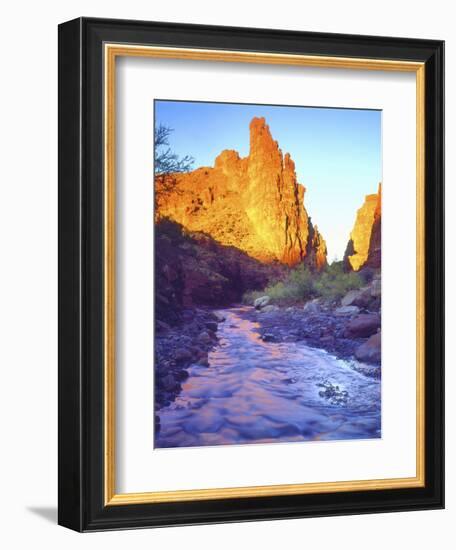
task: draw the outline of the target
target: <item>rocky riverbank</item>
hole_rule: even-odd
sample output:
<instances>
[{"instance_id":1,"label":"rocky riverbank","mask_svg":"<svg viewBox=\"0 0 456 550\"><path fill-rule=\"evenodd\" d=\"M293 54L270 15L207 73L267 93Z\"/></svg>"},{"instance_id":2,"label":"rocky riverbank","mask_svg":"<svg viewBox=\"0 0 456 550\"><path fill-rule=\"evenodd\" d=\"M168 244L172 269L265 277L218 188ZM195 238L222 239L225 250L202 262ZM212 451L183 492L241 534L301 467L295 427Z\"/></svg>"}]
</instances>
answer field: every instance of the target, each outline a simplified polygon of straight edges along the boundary
<instances>
[{"instance_id":1,"label":"rocky riverbank","mask_svg":"<svg viewBox=\"0 0 456 550\"><path fill-rule=\"evenodd\" d=\"M320 299L311 300L305 304L283 307L271 304L268 295L255 300L254 307L246 315L259 324L262 340L272 342L301 342L313 347L324 349L342 359L356 359L367 374L379 377L381 360L381 322L380 307L381 285L380 279L376 278L367 286L359 290L350 291L340 302L333 302Z\"/></svg>"},{"instance_id":2,"label":"rocky riverbank","mask_svg":"<svg viewBox=\"0 0 456 550\"><path fill-rule=\"evenodd\" d=\"M181 390L181 383L188 378L187 368L194 364L208 366L208 353L218 343L217 332L218 324L224 320L223 316L217 313L206 309L193 308L182 310L180 323L172 326L160 320L156 320L155 357L155 405L156 411L168 405L174 400Z\"/></svg>"}]
</instances>

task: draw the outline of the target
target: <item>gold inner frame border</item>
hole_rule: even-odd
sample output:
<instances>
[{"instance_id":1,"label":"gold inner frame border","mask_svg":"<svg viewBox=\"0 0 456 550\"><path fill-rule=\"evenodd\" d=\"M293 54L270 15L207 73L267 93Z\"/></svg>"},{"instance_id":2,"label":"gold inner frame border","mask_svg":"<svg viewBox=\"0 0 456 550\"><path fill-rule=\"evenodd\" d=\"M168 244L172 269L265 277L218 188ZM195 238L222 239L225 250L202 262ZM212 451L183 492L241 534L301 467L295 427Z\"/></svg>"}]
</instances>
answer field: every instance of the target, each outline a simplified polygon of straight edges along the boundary
<instances>
[{"instance_id":1,"label":"gold inner frame border","mask_svg":"<svg viewBox=\"0 0 456 550\"><path fill-rule=\"evenodd\" d=\"M393 60L351 58L253 52L130 45L105 43L104 48L104 256L104 439L104 489L105 505L149 504L154 503L306 494L425 487L424 437L425 423L424 410L425 340L424 336L425 316L424 276L425 272L425 144L424 140L425 118L425 63ZM115 486L115 454L116 440L115 411L115 187L115 174L116 60L119 56L199 60L226 62L292 65L296 66L383 71L414 72L416 76L416 249L417 253L416 272L416 430L416 477L274 485L131 493L116 494Z\"/></svg>"}]
</instances>

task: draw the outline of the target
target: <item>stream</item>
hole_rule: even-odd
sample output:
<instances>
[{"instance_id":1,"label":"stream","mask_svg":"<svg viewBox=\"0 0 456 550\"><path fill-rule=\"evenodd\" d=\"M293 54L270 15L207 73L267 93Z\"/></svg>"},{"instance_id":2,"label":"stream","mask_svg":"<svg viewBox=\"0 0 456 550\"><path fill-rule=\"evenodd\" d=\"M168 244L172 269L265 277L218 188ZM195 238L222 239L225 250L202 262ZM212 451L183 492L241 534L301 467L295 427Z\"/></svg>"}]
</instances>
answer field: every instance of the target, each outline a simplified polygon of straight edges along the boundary
<instances>
[{"instance_id":1,"label":"stream","mask_svg":"<svg viewBox=\"0 0 456 550\"><path fill-rule=\"evenodd\" d=\"M258 331L259 324L244 317L248 307L235 307L219 311L225 318L218 328L219 343L209 354L209 366L193 366L188 369L189 377L182 385L182 391L173 403L159 411L161 429L155 440L155 447L161 448L256 443L381 438L381 382L356 371L349 362L338 359L322 350L309 347L302 343L275 343L262 341Z\"/></svg>"}]
</instances>

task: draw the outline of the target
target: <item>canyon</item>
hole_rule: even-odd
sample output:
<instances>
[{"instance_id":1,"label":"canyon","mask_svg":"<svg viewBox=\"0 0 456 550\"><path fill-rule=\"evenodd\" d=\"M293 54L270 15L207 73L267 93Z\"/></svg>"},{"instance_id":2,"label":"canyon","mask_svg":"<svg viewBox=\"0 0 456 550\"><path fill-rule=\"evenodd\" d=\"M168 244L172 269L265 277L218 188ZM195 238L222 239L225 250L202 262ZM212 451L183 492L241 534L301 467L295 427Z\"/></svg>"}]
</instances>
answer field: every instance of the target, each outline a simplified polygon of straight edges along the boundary
<instances>
[{"instance_id":1,"label":"canyon","mask_svg":"<svg viewBox=\"0 0 456 550\"><path fill-rule=\"evenodd\" d=\"M222 150L212 165L188 172L155 174L155 384L154 445L161 448L322 439L378 438L381 434L380 384L381 372L381 185L376 194L367 195L356 216L343 261L328 265L326 242L305 207L305 187L298 182L294 163L289 153L283 154L263 117L251 119L249 155L242 158L236 150Z\"/></svg>"}]
</instances>

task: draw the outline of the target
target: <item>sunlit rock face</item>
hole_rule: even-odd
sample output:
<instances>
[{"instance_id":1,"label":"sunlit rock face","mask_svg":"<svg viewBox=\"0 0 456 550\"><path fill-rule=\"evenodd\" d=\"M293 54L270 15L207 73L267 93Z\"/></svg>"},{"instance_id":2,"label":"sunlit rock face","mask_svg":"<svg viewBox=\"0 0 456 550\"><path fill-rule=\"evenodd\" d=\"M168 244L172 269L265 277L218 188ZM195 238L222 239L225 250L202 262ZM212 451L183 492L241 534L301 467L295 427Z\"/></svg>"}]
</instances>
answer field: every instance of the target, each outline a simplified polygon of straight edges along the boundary
<instances>
[{"instance_id":1,"label":"sunlit rock face","mask_svg":"<svg viewBox=\"0 0 456 550\"><path fill-rule=\"evenodd\" d=\"M323 238L312 225L304 205L305 188L297 182L294 162L288 153L284 157L277 143L272 137L264 118L253 118L250 124L250 151L247 157L241 158L235 150L225 150L216 158L214 167L201 167L189 173L172 175L174 182L165 192L160 178L156 178L158 217L167 217L181 224L188 230L204 232L222 244L236 247L254 258L266 263L277 261L291 266L303 261L309 265L321 269L326 263L326 246Z\"/></svg>"},{"instance_id":2,"label":"sunlit rock face","mask_svg":"<svg viewBox=\"0 0 456 550\"><path fill-rule=\"evenodd\" d=\"M357 212L355 223L350 235L350 239L346 249L344 260L347 267L355 271L357 271L365 266L379 268L381 263L381 185L379 185L378 194L367 195L363 204Z\"/></svg>"},{"instance_id":3,"label":"sunlit rock face","mask_svg":"<svg viewBox=\"0 0 456 550\"><path fill-rule=\"evenodd\" d=\"M366 265L373 268L381 268L381 185L379 185L377 203L376 208L374 214L374 221L371 235L369 248L368 257L366 261Z\"/></svg>"}]
</instances>

